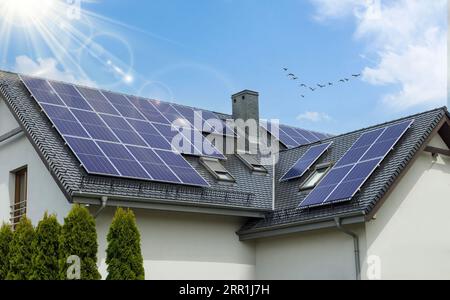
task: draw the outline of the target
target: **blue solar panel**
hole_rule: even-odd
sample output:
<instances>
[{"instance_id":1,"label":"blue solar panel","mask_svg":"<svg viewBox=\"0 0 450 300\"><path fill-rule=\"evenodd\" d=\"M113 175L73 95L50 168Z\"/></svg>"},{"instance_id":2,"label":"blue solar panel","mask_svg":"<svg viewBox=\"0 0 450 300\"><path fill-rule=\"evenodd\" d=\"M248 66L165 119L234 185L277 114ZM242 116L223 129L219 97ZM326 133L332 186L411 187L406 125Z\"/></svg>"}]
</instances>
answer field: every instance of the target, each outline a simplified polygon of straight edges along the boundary
<instances>
[{"instance_id":1,"label":"blue solar panel","mask_svg":"<svg viewBox=\"0 0 450 300\"><path fill-rule=\"evenodd\" d=\"M156 149L168 150L172 150L172 146L168 140L160 134L152 124L148 122L130 119L127 120L131 125L139 134L146 142L151 148Z\"/></svg>"},{"instance_id":2,"label":"blue solar panel","mask_svg":"<svg viewBox=\"0 0 450 300\"><path fill-rule=\"evenodd\" d=\"M317 145L310 148L306 152L296 163L279 181L286 181L302 177L323 154L331 147L332 143L327 143L325 144Z\"/></svg>"},{"instance_id":3,"label":"blue solar panel","mask_svg":"<svg viewBox=\"0 0 450 300\"><path fill-rule=\"evenodd\" d=\"M192 124L194 128L201 132L212 133L229 136L235 136L234 131L223 121L218 118L214 113L193 108L179 105L171 104L174 109L178 112Z\"/></svg>"},{"instance_id":4,"label":"blue solar panel","mask_svg":"<svg viewBox=\"0 0 450 300\"><path fill-rule=\"evenodd\" d=\"M145 99L137 97L130 96L128 97L130 101L130 102L134 104L134 105L149 121L154 122L165 124L170 124L169 120L163 116L163 114L159 111L156 108L151 102Z\"/></svg>"},{"instance_id":5,"label":"blue solar panel","mask_svg":"<svg viewBox=\"0 0 450 300\"><path fill-rule=\"evenodd\" d=\"M118 176L120 175L116 168L112 164L109 159L105 156L95 142L91 140L89 140L71 137L65 137L65 141L75 154L80 161L84 168L90 173L103 175L107 175Z\"/></svg>"},{"instance_id":6,"label":"blue solar panel","mask_svg":"<svg viewBox=\"0 0 450 300\"><path fill-rule=\"evenodd\" d=\"M122 175L127 177L143 179L151 179L151 178L139 163L130 153L124 145L102 142L96 142L105 154L111 161Z\"/></svg>"},{"instance_id":7,"label":"blue solar panel","mask_svg":"<svg viewBox=\"0 0 450 300\"><path fill-rule=\"evenodd\" d=\"M142 114L126 96L107 92L103 92L88 88L78 87L62 83L53 82L27 77L22 77L23 82L66 142L87 172L91 174L113 176L199 186L210 186L199 174L178 152L173 152L171 144L157 129L153 124L146 119L146 115L151 116L156 116L156 121L164 121L159 116L156 109L152 110L152 106L142 105L148 113Z\"/></svg>"},{"instance_id":8,"label":"blue solar panel","mask_svg":"<svg viewBox=\"0 0 450 300\"><path fill-rule=\"evenodd\" d=\"M261 121L260 123L263 128L282 143L285 146L289 149L304 145L315 143L328 138L332 136L315 132L293 127L274 123L266 121Z\"/></svg>"},{"instance_id":9,"label":"blue solar panel","mask_svg":"<svg viewBox=\"0 0 450 300\"><path fill-rule=\"evenodd\" d=\"M136 158L141 164L148 173L156 180L175 183L181 183L181 181L175 174L157 155L154 151L150 149L128 146L127 147L130 151Z\"/></svg>"},{"instance_id":10,"label":"blue solar panel","mask_svg":"<svg viewBox=\"0 0 450 300\"><path fill-rule=\"evenodd\" d=\"M77 87L77 89L96 112L101 113L105 113L120 116L119 112L115 109L103 95L100 91L92 89L81 87Z\"/></svg>"},{"instance_id":11,"label":"blue solar panel","mask_svg":"<svg viewBox=\"0 0 450 300\"><path fill-rule=\"evenodd\" d=\"M143 146L147 146L145 142L128 123L124 118L113 116L105 115L101 115L101 117L122 143L132 145Z\"/></svg>"},{"instance_id":12,"label":"blue solar panel","mask_svg":"<svg viewBox=\"0 0 450 300\"><path fill-rule=\"evenodd\" d=\"M97 140L115 142L119 142L119 141L114 134L111 129L107 127L107 126L97 114L93 112L83 111L81 110L71 109L71 111L78 120L79 122L89 134L93 139Z\"/></svg>"},{"instance_id":13,"label":"blue solar panel","mask_svg":"<svg viewBox=\"0 0 450 300\"><path fill-rule=\"evenodd\" d=\"M145 120L145 118L134 106L128 99L126 96L109 92L103 91L102 93L110 102L123 117Z\"/></svg>"},{"instance_id":14,"label":"blue solar panel","mask_svg":"<svg viewBox=\"0 0 450 300\"><path fill-rule=\"evenodd\" d=\"M67 84L54 82L50 82L50 84L60 97L66 105L66 106L71 108L75 108L92 111L91 107L90 106L78 91L72 86Z\"/></svg>"},{"instance_id":15,"label":"blue solar panel","mask_svg":"<svg viewBox=\"0 0 450 300\"><path fill-rule=\"evenodd\" d=\"M182 127L181 126L190 128L194 128L190 121L188 120L171 105L171 104L163 102L153 100L149 100L152 105L159 111L171 124Z\"/></svg>"},{"instance_id":16,"label":"blue solar panel","mask_svg":"<svg viewBox=\"0 0 450 300\"><path fill-rule=\"evenodd\" d=\"M170 168L182 182L195 185L208 185L204 178L194 169L190 165L183 157L172 152L159 150L155 150L155 151L165 164L169 166Z\"/></svg>"},{"instance_id":17,"label":"blue solar panel","mask_svg":"<svg viewBox=\"0 0 450 300\"><path fill-rule=\"evenodd\" d=\"M394 125L372 131L364 134L360 137L327 175L323 179L319 184L305 199L299 206L303 208L348 201L352 199L385 158L412 125L415 120L409 120Z\"/></svg>"}]
</instances>

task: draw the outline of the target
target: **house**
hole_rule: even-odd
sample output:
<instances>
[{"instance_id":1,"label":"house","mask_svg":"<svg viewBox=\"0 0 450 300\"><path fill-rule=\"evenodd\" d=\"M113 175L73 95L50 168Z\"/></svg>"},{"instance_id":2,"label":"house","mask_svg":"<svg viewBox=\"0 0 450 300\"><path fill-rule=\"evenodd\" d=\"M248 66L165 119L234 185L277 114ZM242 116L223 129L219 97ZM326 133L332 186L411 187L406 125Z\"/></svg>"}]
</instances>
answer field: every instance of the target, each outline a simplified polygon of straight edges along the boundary
<instances>
[{"instance_id":1,"label":"house","mask_svg":"<svg viewBox=\"0 0 450 300\"><path fill-rule=\"evenodd\" d=\"M278 161L274 166L262 166L255 157L243 154L227 154L221 159L185 154L186 169L193 168L197 177L205 179L205 184L164 183L125 176L96 175L70 143L62 125L51 119L49 111L39 100L45 95L60 101L64 96L44 80L34 92L18 74L0 71L0 221L15 223L24 213L36 224L45 212L56 213L61 222L73 203L87 205L96 217L99 242L99 265L103 276L106 271L105 259L106 235L116 207L128 207L134 209L141 235L147 279L450 279L450 197L450 115L445 107L337 136L286 128L275 137L281 148ZM326 202L332 195L326 195L315 205L306 205L357 144L376 134L392 133L400 126L405 126L388 148L378 155L381 159L369 170L359 170L364 176L352 193L348 184L344 190L352 195L346 201ZM222 119L251 118L259 120L258 94L249 90L232 96L233 116L204 111ZM300 173L285 180L292 167L315 148L327 145ZM309 134L317 139L305 143L293 136L295 132L304 139ZM120 110L122 103L110 101L118 115L125 115ZM78 97L87 101L88 97L80 92ZM236 136L230 135L225 140L233 140ZM138 134L143 138L146 132Z\"/></svg>"}]
</instances>

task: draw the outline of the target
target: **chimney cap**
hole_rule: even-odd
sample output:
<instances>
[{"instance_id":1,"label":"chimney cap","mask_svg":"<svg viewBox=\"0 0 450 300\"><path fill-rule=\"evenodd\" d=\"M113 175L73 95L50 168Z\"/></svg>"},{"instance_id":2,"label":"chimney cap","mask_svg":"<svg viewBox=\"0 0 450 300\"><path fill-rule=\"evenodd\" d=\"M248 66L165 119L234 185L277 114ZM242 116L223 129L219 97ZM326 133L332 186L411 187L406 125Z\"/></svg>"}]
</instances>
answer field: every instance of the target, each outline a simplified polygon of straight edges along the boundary
<instances>
[{"instance_id":1,"label":"chimney cap","mask_svg":"<svg viewBox=\"0 0 450 300\"><path fill-rule=\"evenodd\" d=\"M248 95L259 96L259 93L255 91L249 90L244 90L242 91L232 95L232 99L233 98L241 96Z\"/></svg>"}]
</instances>

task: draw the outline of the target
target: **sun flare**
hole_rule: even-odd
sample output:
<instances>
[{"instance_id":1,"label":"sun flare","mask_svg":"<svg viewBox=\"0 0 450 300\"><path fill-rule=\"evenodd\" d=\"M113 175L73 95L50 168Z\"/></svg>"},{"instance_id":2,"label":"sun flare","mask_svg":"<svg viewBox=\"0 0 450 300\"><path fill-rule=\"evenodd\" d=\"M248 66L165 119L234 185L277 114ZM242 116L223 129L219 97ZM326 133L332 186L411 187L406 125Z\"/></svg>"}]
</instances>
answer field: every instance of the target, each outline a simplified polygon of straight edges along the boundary
<instances>
[{"instance_id":1,"label":"sun flare","mask_svg":"<svg viewBox=\"0 0 450 300\"><path fill-rule=\"evenodd\" d=\"M61 0L0 0L0 14L6 21L15 23L13 25L26 25L30 26L34 23L43 21L51 15L56 9L57 3Z\"/></svg>"}]
</instances>

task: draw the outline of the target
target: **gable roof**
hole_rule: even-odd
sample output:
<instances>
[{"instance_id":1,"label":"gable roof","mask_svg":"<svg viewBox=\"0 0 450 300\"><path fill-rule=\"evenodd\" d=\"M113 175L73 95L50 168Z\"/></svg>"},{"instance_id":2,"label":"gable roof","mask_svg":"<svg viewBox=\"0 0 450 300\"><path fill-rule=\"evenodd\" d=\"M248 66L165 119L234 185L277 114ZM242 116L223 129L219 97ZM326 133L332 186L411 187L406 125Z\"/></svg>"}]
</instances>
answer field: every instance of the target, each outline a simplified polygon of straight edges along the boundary
<instances>
[{"instance_id":1,"label":"gable roof","mask_svg":"<svg viewBox=\"0 0 450 300\"><path fill-rule=\"evenodd\" d=\"M389 190L430 136L449 115L445 107L334 137L318 143L333 142L332 148L315 164L336 162L363 133L406 120L415 120L414 124L366 183L358 194L350 202L300 211L297 207L309 192L299 192L300 184L308 177L309 173L297 180L282 182L278 181L288 170L313 144L281 151L279 161L274 170L269 167L267 176L253 173L236 155L228 155L224 165L236 179L236 185L220 185L196 157L187 157L188 161L210 184L210 188L189 187L177 185L91 175L87 174L52 125L20 80L17 74L0 71L0 92L14 116L68 200L72 202L80 198L97 199L91 204L98 204L103 195L121 202L120 206L128 202L138 203L143 206L154 203L159 204L242 211L239 215L259 218L251 219L238 231L242 239L259 237L270 231L282 230L300 225L332 220L338 216L354 217L354 222L363 222L369 214ZM217 114L221 117L228 118L228 114ZM275 197L275 209L272 208ZM445 129L450 133L450 126Z\"/></svg>"},{"instance_id":2,"label":"gable roof","mask_svg":"<svg viewBox=\"0 0 450 300\"><path fill-rule=\"evenodd\" d=\"M320 143L333 142L328 152L318 160L317 165L337 162L361 135L372 130L396 124L406 120L416 120L412 126L405 135L364 185L362 189L350 202L302 210L298 208L300 204L311 191L300 191L300 185L308 179L308 174L297 180L283 182L279 180L305 152L309 149L311 145L303 146L281 152L279 161L275 176L275 196L276 200L274 211L266 215L265 219L259 220L251 220L240 229L239 233L242 239L252 238L267 235L258 233L300 225L330 220L338 216L354 217L355 222L365 221L367 216L379 202L402 173L436 128L449 115L445 107L368 128L330 138Z\"/></svg>"}]
</instances>

